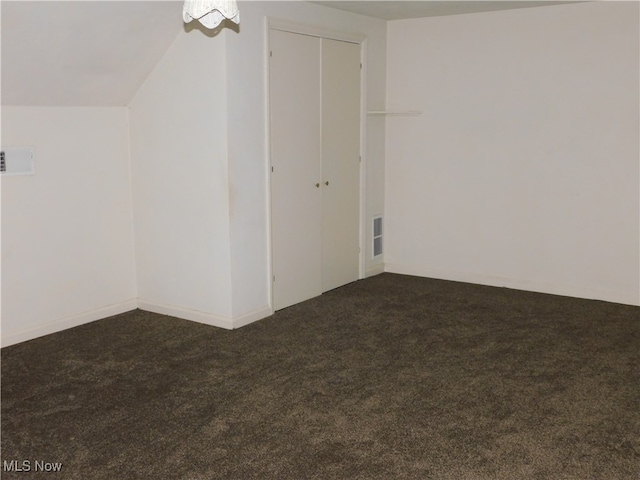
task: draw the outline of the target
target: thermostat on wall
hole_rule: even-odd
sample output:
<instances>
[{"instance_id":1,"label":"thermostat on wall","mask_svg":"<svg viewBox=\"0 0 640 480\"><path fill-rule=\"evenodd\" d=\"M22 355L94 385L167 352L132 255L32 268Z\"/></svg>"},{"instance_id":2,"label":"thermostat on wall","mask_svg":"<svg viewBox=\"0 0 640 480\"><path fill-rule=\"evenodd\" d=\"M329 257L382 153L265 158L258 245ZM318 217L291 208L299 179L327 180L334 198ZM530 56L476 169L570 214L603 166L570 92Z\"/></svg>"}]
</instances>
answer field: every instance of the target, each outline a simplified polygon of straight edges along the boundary
<instances>
[{"instance_id":1,"label":"thermostat on wall","mask_svg":"<svg viewBox=\"0 0 640 480\"><path fill-rule=\"evenodd\" d=\"M21 147L14 147L10 148L0 148L0 171L3 176L20 175L26 175L35 174L35 165L34 161L33 148Z\"/></svg>"}]
</instances>

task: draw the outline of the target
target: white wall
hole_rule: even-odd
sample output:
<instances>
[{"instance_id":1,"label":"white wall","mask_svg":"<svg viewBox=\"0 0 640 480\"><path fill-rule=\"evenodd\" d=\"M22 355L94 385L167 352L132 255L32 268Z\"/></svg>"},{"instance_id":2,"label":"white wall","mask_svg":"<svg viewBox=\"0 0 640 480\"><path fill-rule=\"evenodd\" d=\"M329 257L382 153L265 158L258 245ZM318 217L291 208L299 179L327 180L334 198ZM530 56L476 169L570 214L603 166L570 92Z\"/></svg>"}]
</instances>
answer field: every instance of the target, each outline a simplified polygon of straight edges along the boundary
<instances>
[{"instance_id":1,"label":"white wall","mask_svg":"<svg viewBox=\"0 0 640 480\"><path fill-rule=\"evenodd\" d=\"M639 305L639 97L638 4L634 2L598 2L436 18L395 21L388 24L388 101L390 108L423 110L423 116L387 119L386 209L387 229L386 270L633 304Z\"/></svg>"},{"instance_id":2,"label":"white wall","mask_svg":"<svg viewBox=\"0 0 640 480\"><path fill-rule=\"evenodd\" d=\"M228 176L227 159L225 34L210 36L197 29L195 23L180 34L132 101L130 107L131 166L132 172L136 261L140 308L225 327L231 328L231 291Z\"/></svg>"},{"instance_id":3,"label":"white wall","mask_svg":"<svg viewBox=\"0 0 640 480\"><path fill-rule=\"evenodd\" d=\"M136 308L136 297L129 169L128 158L127 110L123 108L68 108L2 107L2 147L33 147L36 164L36 175L2 177L2 346L8 345Z\"/></svg>"},{"instance_id":4,"label":"white wall","mask_svg":"<svg viewBox=\"0 0 640 480\"><path fill-rule=\"evenodd\" d=\"M267 17L315 26L323 29L362 34L367 37L366 80L366 103L373 109L383 108L385 100L386 26L384 21L302 2L240 2L241 22L238 33L227 31L228 142L229 148L232 285L234 317L254 317L255 312L263 312L265 306L270 304L268 188L269 184L267 133L266 32L265 21ZM384 199L384 121L376 118L367 122L366 128L367 136L365 164L367 178L366 205L366 218L382 212ZM370 228L366 228L366 268L370 271L382 270L381 261L372 261L370 248L371 240Z\"/></svg>"},{"instance_id":5,"label":"white wall","mask_svg":"<svg viewBox=\"0 0 640 480\"><path fill-rule=\"evenodd\" d=\"M241 24L238 31L226 28L215 35L189 25L179 37L131 103L131 140L138 285L141 307L232 329L271 314L269 228L269 162L267 146L267 123L266 16L347 32L363 33L369 36L368 98L378 105L384 104L386 22L300 2L240 2ZM371 154L367 159L369 180L367 214L371 216L382 211L383 196L384 124L379 122L368 129Z\"/></svg>"},{"instance_id":6,"label":"white wall","mask_svg":"<svg viewBox=\"0 0 640 480\"><path fill-rule=\"evenodd\" d=\"M339 31L366 35L366 104L371 109L385 108L386 23L382 21L302 2L241 2L242 22L239 34L228 28L214 34L191 23L179 35L127 108L2 107L3 146L24 145L36 148L37 168L36 176L3 178L2 310L3 344L13 343L138 307L232 329L271 313L268 190L266 28L267 16ZM367 185L365 210L367 219L382 212L384 201L384 120L368 117L364 164ZM365 266L369 274L382 271L381 260L371 260L371 231L367 224Z\"/></svg>"},{"instance_id":7,"label":"white wall","mask_svg":"<svg viewBox=\"0 0 640 480\"><path fill-rule=\"evenodd\" d=\"M51 155L62 170L40 165L36 177L5 179L4 207L3 274L6 280L3 290L4 335L17 341L138 307L232 329L271 314L269 230L267 124L266 16L368 35L367 99L376 109L384 105L386 22L300 2L242 2L241 34L228 29L213 33L193 23L184 28L127 108L115 109L3 109L4 145L23 144L34 146L41 161ZM384 123L378 120L367 126L367 217L383 211ZM102 221L88 221L85 217L99 208ZM57 193L41 207L41 191ZM80 166L84 183L77 185L75 168ZM23 209L33 203L34 215L25 217ZM367 267L383 268L367 256ZM13 204L22 206L19 214L10 208ZM110 202L108 213L101 202Z\"/></svg>"}]
</instances>

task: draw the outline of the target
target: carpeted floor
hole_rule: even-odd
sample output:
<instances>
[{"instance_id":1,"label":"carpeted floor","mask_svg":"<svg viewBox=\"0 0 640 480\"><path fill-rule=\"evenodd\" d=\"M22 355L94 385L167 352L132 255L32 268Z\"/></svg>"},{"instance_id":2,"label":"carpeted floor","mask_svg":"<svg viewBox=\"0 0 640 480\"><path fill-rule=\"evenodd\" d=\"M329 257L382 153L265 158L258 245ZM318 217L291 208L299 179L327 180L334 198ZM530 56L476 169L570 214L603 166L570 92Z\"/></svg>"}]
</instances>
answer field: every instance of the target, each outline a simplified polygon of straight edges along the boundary
<instances>
[{"instance_id":1,"label":"carpeted floor","mask_svg":"<svg viewBox=\"0 0 640 480\"><path fill-rule=\"evenodd\" d=\"M628 480L640 478L640 308L630 306L383 273L324 294L233 332L138 310L2 349L2 478L127 479L475 479ZM60 473L35 473L36 462L62 463ZM15 472L16 466L30 466L29 472Z\"/></svg>"}]
</instances>

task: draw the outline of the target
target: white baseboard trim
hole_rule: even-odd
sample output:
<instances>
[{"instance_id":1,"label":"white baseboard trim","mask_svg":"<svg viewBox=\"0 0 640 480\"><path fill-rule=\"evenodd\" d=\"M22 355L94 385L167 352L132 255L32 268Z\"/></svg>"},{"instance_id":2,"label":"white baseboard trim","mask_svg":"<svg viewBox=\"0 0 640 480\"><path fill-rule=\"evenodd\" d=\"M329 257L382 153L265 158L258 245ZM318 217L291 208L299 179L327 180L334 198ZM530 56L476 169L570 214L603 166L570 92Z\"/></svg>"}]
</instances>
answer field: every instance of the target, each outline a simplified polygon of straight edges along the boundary
<instances>
[{"instance_id":1,"label":"white baseboard trim","mask_svg":"<svg viewBox=\"0 0 640 480\"><path fill-rule=\"evenodd\" d=\"M422 277L500 287L579 298L605 301L609 302L636 306L640 306L640 295L637 294L556 284L545 282L511 278L464 272L451 271L389 263L385 263L385 272L409 275Z\"/></svg>"},{"instance_id":2,"label":"white baseboard trim","mask_svg":"<svg viewBox=\"0 0 640 480\"><path fill-rule=\"evenodd\" d=\"M232 319L234 329L240 328L265 318L272 315L274 310L268 305L252 311L234 318Z\"/></svg>"},{"instance_id":3,"label":"white baseboard trim","mask_svg":"<svg viewBox=\"0 0 640 480\"><path fill-rule=\"evenodd\" d=\"M5 347L102 319L134 310L139 309L201 323L229 330L240 328L249 324L267 317L273 314L272 308L268 305L236 317L230 318L208 313L140 299L132 299L127 301L99 308L12 333L0 332L0 347Z\"/></svg>"},{"instance_id":4,"label":"white baseboard trim","mask_svg":"<svg viewBox=\"0 0 640 480\"><path fill-rule=\"evenodd\" d=\"M270 307L266 306L239 316L233 318L195 310L139 299L137 305L139 309L147 311L171 316L229 330L237 329L269 316L273 313Z\"/></svg>"},{"instance_id":5,"label":"white baseboard trim","mask_svg":"<svg viewBox=\"0 0 640 480\"><path fill-rule=\"evenodd\" d=\"M0 343L2 347L4 347L23 342L95 321L130 311L139 307L136 299L132 299L127 301L114 304L103 307L60 319L13 333L8 333L2 332Z\"/></svg>"},{"instance_id":6,"label":"white baseboard trim","mask_svg":"<svg viewBox=\"0 0 640 480\"><path fill-rule=\"evenodd\" d=\"M365 278L366 278L380 274L385 272L385 264L381 263L369 267L366 271L365 274Z\"/></svg>"},{"instance_id":7,"label":"white baseboard trim","mask_svg":"<svg viewBox=\"0 0 640 480\"><path fill-rule=\"evenodd\" d=\"M232 319L222 316L176 306L139 299L137 305L139 309L155 313L172 316L183 319L205 324L230 330L234 328Z\"/></svg>"}]
</instances>

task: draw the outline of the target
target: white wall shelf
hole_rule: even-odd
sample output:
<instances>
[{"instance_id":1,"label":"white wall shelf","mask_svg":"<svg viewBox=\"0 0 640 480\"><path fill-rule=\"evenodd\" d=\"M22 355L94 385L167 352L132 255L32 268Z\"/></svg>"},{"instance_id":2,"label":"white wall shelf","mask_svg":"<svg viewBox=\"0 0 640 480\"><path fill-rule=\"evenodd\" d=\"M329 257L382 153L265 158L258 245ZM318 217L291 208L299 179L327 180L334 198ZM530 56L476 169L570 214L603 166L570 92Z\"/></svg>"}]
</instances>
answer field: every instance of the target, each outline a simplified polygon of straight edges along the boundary
<instances>
[{"instance_id":1,"label":"white wall shelf","mask_svg":"<svg viewBox=\"0 0 640 480\"><path fill-rule=\"evenodd\" d=\"M383 110L385 111L367 111L367 116L418 116L423 115L421 111L408 110L406 111L389 111Z\"/></svg>"}]
</instances>

